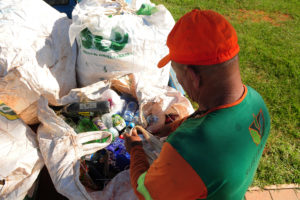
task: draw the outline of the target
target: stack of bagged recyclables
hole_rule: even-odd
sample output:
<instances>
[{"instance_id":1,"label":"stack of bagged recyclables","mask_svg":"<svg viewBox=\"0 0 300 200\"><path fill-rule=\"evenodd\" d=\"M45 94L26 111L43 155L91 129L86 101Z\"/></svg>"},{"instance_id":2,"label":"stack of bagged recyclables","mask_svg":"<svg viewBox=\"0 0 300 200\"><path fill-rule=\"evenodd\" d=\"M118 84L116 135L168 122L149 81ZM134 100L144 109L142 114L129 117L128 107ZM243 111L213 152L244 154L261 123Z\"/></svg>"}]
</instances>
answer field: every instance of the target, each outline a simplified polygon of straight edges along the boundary
<instances>
[{"instance_id":1,"label":"stack of bagged recyclables","mask_svg":"<svg viewBox=\"0 0 300 200\"><path fill-rule=\"evenodd\" d=\"M161 57L167 54L168 50L165 44L167 36L174 24L174 20L168 10L162 5L157 6L146 0L132 0L130 5L121 0L112 1L104 0L83 0L75 8L73 15L73 23L63 14L59 13L40 0L2 0L0 4L0 24L2 32L0 34L0 101L0 143L2 159L0 163L0 199L23 199L34 184L41 169L45 164L57 191L70 199L137 199L131 187L128 168L131 157L125 150L122 133L131 129L134 123L154 133L173 120L180 119L192 113L193 109L189 101L177 91L166 86L169 76L169 67L158 69L156 65ZM149 133L143 137L144 148L150 163L157 158L162 144L160 140ZM36 135L27 125L40 123ZM86 86L76 89L75 63L79 86ZM75 37L78 45L78 54L76 60L76 44L70 45L70 41L74 43Z\"/></svg>"}]
</instances>

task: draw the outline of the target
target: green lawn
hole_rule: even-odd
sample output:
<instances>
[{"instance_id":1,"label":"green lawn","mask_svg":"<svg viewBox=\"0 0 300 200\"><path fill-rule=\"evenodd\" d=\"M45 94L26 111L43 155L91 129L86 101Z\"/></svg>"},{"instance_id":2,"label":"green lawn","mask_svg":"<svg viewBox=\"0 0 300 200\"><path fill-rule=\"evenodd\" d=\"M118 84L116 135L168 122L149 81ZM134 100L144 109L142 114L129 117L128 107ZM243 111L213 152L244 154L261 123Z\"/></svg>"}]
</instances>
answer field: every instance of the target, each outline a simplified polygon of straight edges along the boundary
<instances>
[{"instance_id":1,"label":"green lawn","mask_svg":"<svg viewBox=\"0 0 300 200\"><path fill-rule=\"evenodd\" d=\"M207 9L212 9L226 16L235 28L239 37L240 53L240 64L243 81L244 83L253 87L263 96L268 107L272 118L271 131L269 139L258 169L253 185L260 186L275 184L292 183L296 183L300 184L300 150L299 146L300 130L299 126L300 94L300 85L299 81L300 73L300 25L299 21L300 11L300 0L182 0L152 0L153 3L159 4L163 4L169 9L176 21L184 14L194 8Z\"/></svg>"}]
</instances>

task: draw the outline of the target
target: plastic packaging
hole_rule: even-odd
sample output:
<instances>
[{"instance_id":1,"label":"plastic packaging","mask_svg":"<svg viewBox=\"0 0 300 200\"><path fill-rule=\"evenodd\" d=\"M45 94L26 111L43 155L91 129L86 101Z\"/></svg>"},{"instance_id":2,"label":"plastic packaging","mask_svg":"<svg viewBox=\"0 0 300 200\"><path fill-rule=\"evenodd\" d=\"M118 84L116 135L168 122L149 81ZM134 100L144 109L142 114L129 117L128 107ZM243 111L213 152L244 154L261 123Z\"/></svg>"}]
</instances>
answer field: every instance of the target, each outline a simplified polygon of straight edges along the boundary
<instances>
[{"instance_id":1,"label":"plastic packaging","mask_svg":"<svg viewBox=\"0 0 300 200\"><path fill-rule=\"evenodd\" d=\"M120 132L126 127L126 125L125 121L120 115L116 114L115 113L112 117L113 126Z\"/></svg>"},{"instance_id":2,"label":"plastic packaging","mask_svg":"<svg viewBox=\"0 0 300 200\"><path fill-rule=\"evenodd\" d=\"M137 110L138 106L134 101L130 101L127 105L123 115L124 119L126 122L130 122L132 121L136 110Z\"/></svg>"},{"instance_id":3,"label":"plastic packaging","mask_svg":"<svg viewBox=\"0 0 300 200\"><path fill-rule=\"evenodd\" d=\"M113 90L112 89L108 89L102 93L100 99L98 100L105 101L109 101L110 103L111 109L111 113L122 113L122 112L124 108L126 103L125 100L121 99L119 95Z\"/></svg>"}]
</instances>

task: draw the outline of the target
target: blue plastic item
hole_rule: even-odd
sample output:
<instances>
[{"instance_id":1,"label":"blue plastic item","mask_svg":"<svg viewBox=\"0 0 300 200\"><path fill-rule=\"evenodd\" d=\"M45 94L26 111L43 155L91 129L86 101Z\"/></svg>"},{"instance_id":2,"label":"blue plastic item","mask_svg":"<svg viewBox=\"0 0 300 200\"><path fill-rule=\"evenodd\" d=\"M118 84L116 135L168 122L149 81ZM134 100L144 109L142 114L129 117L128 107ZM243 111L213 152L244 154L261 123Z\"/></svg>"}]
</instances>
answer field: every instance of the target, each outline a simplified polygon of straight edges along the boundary
<instances>
[{"instance_id":1,"label":"blue plastic item","mask_svg":"<svg viewBox=\"0 0 300 200\"><path fill-rule=\"evenodd\" d=\"M72 19L72 12L74 8L78 1L79 3L80 1L81 0L76 1L78 0L43 0L47 3L54 8L60 12L65 13L67 14L68 18ZM65 3L66 2L68 3Z\"/></svg>"},{"instance_id":2,"label":"blue plastic item","mask_svg":"<svg viewBox=\"0 0 300 200\"><path fill-rule=\"evenodd\" d=\"M186 94L180 83L178 82L175 71L174 71L171 66L170 71L170 76L168 85L173 88L174 88L178 91L183 95L185 95Z\"/></svg>"},{"instance_id":3,"label":"blue plastic item","mask_svg":"<svg viewBox=\"0 0 300 200\"><path fill-rule=\"evenodd\" d=\"M129 168L130 162L130 156L125 147L125 141L119 138L116 138L114 142L109 145L106 149L112 152L112 160L115 161L113 167L115 167L119 170L122 171Z\"/></svg>"}]
</instances>

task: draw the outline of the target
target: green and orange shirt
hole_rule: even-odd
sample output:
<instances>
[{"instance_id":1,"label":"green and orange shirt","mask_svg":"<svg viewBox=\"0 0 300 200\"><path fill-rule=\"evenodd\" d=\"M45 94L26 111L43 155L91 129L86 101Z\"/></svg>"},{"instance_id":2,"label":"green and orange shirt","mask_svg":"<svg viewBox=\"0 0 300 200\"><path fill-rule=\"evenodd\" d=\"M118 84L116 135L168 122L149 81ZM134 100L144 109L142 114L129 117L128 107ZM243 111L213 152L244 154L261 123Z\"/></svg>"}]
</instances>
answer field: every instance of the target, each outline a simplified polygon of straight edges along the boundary
<instances>
[{"instance_id":1,"label":"green and orange shirt","mask_svg":"<svg viewBox=\"0 0 300 200\"><path fill-rule=\"evenodd\" d=\"M165 200L170 199L174 200L178 199L182 200L189 199L239 200L243 199L246 192L252 181L269 134L270 126L270 117L266 106L262 98L255 90L248 86L244 86L245 91L242 97L237 101L232 104L220 106L200 115L196 113L184 121L167 139L157 160L150 166L147 161L146 156L141 146L136 146L131 149L131 164L130 168L131 180L132 185L137 195L141 199L161 199Z\"/></svg>"}]
</instances>

